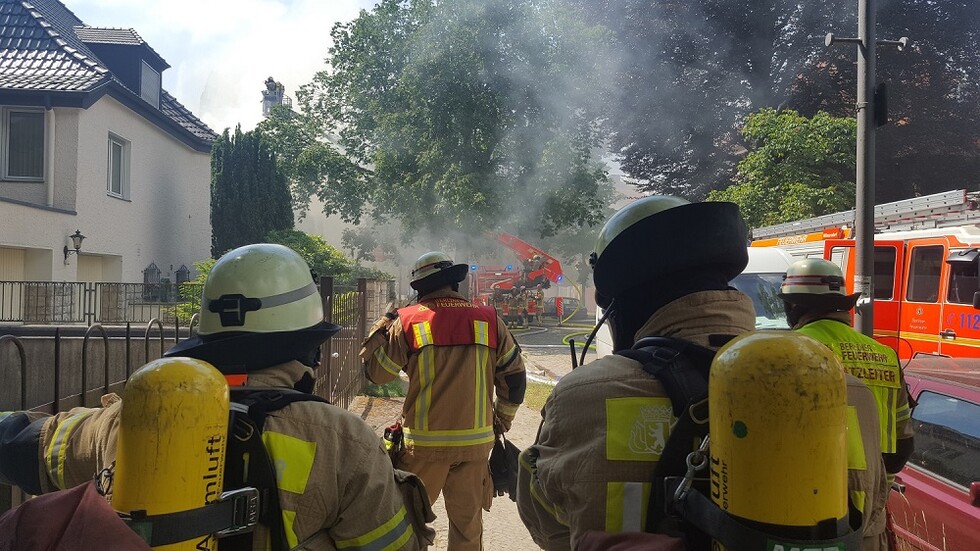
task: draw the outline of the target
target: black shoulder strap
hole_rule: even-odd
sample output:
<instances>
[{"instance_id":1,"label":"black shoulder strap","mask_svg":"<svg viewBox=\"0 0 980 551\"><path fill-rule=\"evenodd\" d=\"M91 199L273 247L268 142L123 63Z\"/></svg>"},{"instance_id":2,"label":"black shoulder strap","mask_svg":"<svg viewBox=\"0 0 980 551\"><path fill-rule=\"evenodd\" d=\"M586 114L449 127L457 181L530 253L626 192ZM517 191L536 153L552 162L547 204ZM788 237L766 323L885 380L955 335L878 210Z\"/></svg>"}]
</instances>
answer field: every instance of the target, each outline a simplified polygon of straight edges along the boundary
<instances>
[{"instance_id":1,"label":"black shoulder strap","mask_svg":"<svg viewBox=\"0 0 980 551\"><path fill-rule=\"evenodd\" d=\"M294 402L305 401L330 402L318 396L289 389L260 389L243 388L231 390L231 413L225 471L224 488L227 491L248 486L258 489L260 496L259 522L269 528L271 551L281 551L289 548L286 540L278 494L277 479L274 463L263 443L261 436L265 421L269 414L279 410ZM252 548L253 532L223 538L219 540L219 550L226 551Z\"/></svg>"},{"instance_id":2,"label":"black shoulder strap","mask_svg":"<svg viewBox=\"0 0 980 551\"><path fill-rule=\"evenodd\" d=\"M683 476L686 471L686 459L688 454L695 449L708 433L708 411L707 402L709 369L716 351L685 340L666 337L647 337L637 342L632 349L617 352L617 354L633 359L641 364L643 370L660 381L671 401L674 416L678 419L671 432L656 468L650 495L646 528L648 532L662 531L661 526L665 516L665 506L667 499L663 482L667 477ZM723 344L721 336L712 339L711 344Z\"/></svg>"}]
</instances>

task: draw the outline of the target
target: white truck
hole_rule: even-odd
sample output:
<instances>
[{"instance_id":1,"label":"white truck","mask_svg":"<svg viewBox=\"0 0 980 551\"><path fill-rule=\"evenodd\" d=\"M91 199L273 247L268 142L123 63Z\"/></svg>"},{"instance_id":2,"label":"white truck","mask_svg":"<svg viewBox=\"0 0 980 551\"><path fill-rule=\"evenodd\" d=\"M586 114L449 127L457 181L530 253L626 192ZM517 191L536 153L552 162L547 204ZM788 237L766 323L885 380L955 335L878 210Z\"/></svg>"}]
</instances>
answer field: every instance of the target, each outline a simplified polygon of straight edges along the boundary
<instances>
[{"instance_id":1,"label":"white truck","mask_svg":"<svg viewBox=\"0 0 980 551\"><path fill-rule=\"evenodd\" d=\"M777 295L787 268L795 259L784 250L774 247L748 247L749 260L746 269L731 282L732 286L746 294L752 299L756 313L756 329L788 329L782 302ZM608 325L604 324L597 333L595 340L597 358L614 352ZM603 313L601 309L597 309L596 322L600 320Z\"/></svg>"}]
</instances>

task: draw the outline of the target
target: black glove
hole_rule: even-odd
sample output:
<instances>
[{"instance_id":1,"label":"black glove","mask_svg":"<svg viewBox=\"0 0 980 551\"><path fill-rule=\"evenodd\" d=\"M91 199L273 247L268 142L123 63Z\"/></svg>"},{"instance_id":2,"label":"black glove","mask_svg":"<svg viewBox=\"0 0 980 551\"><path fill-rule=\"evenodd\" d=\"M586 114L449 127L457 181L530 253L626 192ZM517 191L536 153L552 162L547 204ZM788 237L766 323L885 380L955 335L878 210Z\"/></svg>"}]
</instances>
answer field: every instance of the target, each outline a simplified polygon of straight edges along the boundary
<instances>
[{"instance_id":1,"label":"black glove","mask_svg":"<svg viewBox=\"0 0 980 551\"><path fill-rule=\"evenodd\" d=\"M489 465L494 486L494 496L502 496L507 492L513 502L517 500L518 460L521 451L501 434L496 438L489 460Z\"/></svg>"}]
</instances>

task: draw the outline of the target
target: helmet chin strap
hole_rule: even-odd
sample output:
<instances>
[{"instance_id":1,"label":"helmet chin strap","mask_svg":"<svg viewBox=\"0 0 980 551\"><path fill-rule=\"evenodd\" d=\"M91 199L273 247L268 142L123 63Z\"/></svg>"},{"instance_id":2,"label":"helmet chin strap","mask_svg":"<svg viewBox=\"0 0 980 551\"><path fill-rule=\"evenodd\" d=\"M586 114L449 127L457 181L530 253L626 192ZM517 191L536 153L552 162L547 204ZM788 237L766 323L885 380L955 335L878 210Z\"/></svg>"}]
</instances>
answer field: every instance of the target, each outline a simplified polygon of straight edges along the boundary
<instances>
[{"instance_id":1,"label":"helmet chin strap","mask_svg":"<svg viewBox=\"0 0 980 551\"><path fill-rule=\"evenodd\" d=\"M581 358L577 365L583 365L588 348L591 344L600 328L614 310L616 301L616 299L612 299L608 307L604 309L603 315L597 323L595 327L586 340L582 351Z\"/></svg>"}]
</instances>

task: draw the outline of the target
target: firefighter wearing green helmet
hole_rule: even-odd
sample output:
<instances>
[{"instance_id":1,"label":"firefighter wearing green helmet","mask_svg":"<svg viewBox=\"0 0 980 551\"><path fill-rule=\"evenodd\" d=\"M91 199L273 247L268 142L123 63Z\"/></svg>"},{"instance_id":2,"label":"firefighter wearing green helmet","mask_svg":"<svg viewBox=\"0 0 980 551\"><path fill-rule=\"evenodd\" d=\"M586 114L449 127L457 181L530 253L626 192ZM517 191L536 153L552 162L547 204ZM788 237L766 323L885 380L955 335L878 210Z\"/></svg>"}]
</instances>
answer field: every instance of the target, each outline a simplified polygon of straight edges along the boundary
<instances>
[{"instance_id":1,"label":"firefighter wearing green helmet","mask_svg":"<svg viewBox=\"0 0 980 551\"><path fill-rule=\"evenodd\" d=\"M524 363L518 345L493 307L473 304L458 292L460 282L466 277L469 265L456 263L444 252L431 252L421 256L413 265L411 285L418 293L418 303L387 314L375 323L361 351L367 377L376 384L395 380L403 370L410 381L404 407L404 449L392 457L398 467L417 474L423 480L432 502L443 492L449 523L448 547L455 551L477 551L482 549L482 509L489 509L494 486L491 482L488 459L496 437L507 431L524 397L526 383Z\"/></svg>"},{"instance_id":2,"label":"firefighter wearing green helmet","mask_svg":"<svg viewBox=\"0 0 980 551\"><path fill-rule=\"evenodd\" d=\"M171 348L159 362L209 362L224 376L230 386L233 439L229 438L224 473L225 488L257 487L261 509L238 514L250 525L237 527L241 533L222 539L222 548L323 550L343 548L410 550L426 548L432 534L425 526L425 511L411 505L427 499L414 476L394 470L377 435L358 417L311 394L320 346L341 328L324 320L322 301L307 264L294 250L276 244L254 244L235 249L217 259L203 288L199 332ZM115 461L122 400L104 397L104 408L79 408L35 421L23 415L0 416L0 480L12 482L33 493L50 492L83 484ZM150 539L214 524L213 519L186 517L182 521L166 520L143 532ZM144 425L167 427L176 422L195 422L180 415L177 420L146 419ZM199 473L187 473L186 479L200 480ZM414 497L408 507L403 492ZM85 549L84 542L74 542L74 548ZM147 469L144 476L154 476L154 470ZM32 451L37 456L18 455Z\"/></svg>"},{"instance_id":3,"label":"firefighter wearing green helmet","mask_svg":"<svg viewBox=\"0 0 980 551\"><path fill-rule=\"evenodd\" d=\"M521 454L518 504L521 517L537 544L548 551L585 548L594 533L658 532L655 538L670 531L671 519L647 517L653 480L676 416L664 385L644 371L642 362L616 353L577 368L558 382L542 411L542 422L535 444ZM665 337L689 343L710 361L715 349L732 336L753 330L756 319L751 299L728 285L747 266L746 227L735 204L717 202L691 203L679 197L653 196L636 200L613 215L600 230L591 260L597 304L607 312L616 351L627 351L646 337ZM647 549L676 549L667 541L658 541Z\"/></svg>"}]
</instances>

